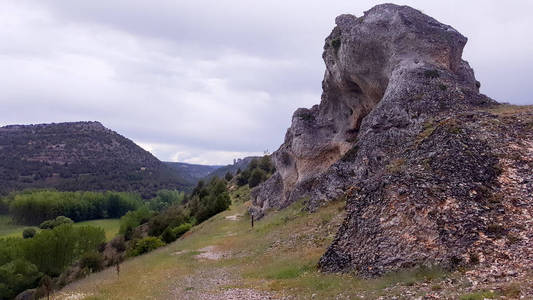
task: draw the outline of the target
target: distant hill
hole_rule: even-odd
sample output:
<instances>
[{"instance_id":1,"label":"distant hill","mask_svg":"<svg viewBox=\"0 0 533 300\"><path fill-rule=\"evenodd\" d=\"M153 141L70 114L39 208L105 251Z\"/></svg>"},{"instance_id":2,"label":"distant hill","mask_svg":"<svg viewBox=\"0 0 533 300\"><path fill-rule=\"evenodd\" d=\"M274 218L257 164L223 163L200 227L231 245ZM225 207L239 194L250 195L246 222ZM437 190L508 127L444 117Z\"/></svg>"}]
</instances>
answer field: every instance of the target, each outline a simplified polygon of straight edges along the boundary
<instances>
[{"instance_id":1,"label":"distant hill","mask_svg":"<svg viewBox=\"0 0 533 300\"><path fill-rule=\"evenodd\" d=\"M199 165L197 164L192 164L177 162L164 162L164 164L174 170L187 184L191 185L195 185L200 180L208 176L214 172L222 166Z\"/></svg>"},{"instance_id":2,"label":"distant hill","mask_svg":"<svg viewBox=\"0 0 533 300\"><path fill-rule=\"evenodd\" d=\"M224 177L227 172L229 172L233 175L235 175L239 169L242 170L240 171L245 170L253 159L258 159L261 157L255 156L249 156L251 157L246 157L242 159L239 159L233 164L217 168L216 170L206 176L208 179L216 176L220 178Z\"/></svg>"},{"instance_id":3,"label":"distant hill","mask_svg":"<svg viewBox=\"0 0 533 300\"><path fill-rule=\"evenodd\" d=\"M29 188L55 188L59 190L100 190L133 191L141 193L145 197L150 197L159 189L175 189L188 190L190 186L185 176L181 176L168 166L130 140L96 122L74 122L31 125L12 125L0 127L0 194L5 194L11 191Z\"/></svg>"}]
</instances>

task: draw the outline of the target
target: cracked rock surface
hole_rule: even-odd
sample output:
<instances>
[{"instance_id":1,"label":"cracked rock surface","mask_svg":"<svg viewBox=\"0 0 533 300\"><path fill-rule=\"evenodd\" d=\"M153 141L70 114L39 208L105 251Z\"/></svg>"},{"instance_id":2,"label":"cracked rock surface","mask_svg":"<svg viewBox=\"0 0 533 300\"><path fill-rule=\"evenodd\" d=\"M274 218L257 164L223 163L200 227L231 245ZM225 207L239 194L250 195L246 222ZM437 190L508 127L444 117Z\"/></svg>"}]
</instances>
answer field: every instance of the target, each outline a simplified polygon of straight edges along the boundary
<instances>
[{"instance_id":1,"label":"cracked rock surface","mask_svg":"<svg viewBox=\"0 0 533 300\"><path fill-rule=\"evenodd\" d=\"M313 210L332 199L345 198L347 202L347 215L334 241L318 264L325 271L353 271L369 276L418 265L441 265L447 267L475 264L480 271L485 266L501 265L503 273L506 266L521 265L517 271L526 273L531 264L531 214L533 187L532 171L533 110L529 108L515 108L502 105L479 93L479 83L468 63L461 58L467 39L456 30L410 7L385 4L374 7L362 16L342 15L336 18L336 26L325 42L323 57L326 65L321 103L309 109L300 108L294 114L283 144L272 156L277 172L266 182L252 191L253 213L259 217L271 209L281 209L302 198L306 199L307 208Z\"/></svg>"}]
</instances>

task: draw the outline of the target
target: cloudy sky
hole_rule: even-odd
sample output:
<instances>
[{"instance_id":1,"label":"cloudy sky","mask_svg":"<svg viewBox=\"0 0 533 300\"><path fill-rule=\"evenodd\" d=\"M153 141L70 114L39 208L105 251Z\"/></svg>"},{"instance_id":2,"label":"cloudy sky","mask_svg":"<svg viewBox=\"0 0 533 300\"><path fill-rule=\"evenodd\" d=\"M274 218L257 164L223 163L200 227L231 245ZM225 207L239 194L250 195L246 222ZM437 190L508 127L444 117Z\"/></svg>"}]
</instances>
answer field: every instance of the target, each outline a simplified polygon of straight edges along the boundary
<instances>
[{"instance_id":1,"label":"cloudy sky","mask_svg":"<svg viewBox=\"0 0 533 300\"><path fill-rule=\"evenodd\" d=\"M335 16L345 12L360 15L378 2L358 0L261 0L147 0L143 1L125 0L0 0L0 125L95 120L133 140L162 160L210 164L228 164L233 158L275 150L281 144L292 113L297 107L309 107L319 102L324 65L321 57L323 42L333 27ZM533 0L500 1L481 0L441 1L394 1L413 6L445 23L452 25L469 38L464 55L474 68L483 92L500 101L518 104L533 104L531 77L533 73Z\"/></svg>"}]
</instances>

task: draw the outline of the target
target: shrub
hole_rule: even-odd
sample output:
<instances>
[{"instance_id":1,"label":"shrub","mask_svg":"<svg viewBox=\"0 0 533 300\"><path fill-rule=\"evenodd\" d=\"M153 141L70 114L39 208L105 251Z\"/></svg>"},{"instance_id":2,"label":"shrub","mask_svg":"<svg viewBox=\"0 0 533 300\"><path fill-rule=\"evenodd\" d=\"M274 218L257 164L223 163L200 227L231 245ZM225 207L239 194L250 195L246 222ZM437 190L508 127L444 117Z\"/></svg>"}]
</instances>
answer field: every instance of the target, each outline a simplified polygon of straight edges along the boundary
<instances>
[{"instance_id":1,"label":"shrub","mask_svg":"<svg viewBox=\"0 0 533 300\"><path fill-rule=\"evenodd\" d=\"M80 265L81 269L86 268L92 272L97 272L102 270L104 266L104 258L102 254L95 252L87 252L81 257L80 261Z\"/></svg>"},{"instance_id":2,"label":"shrub","mask_svg":"<svg viewBox=\"0 0 533 300\"><path fill-rule=\"evenodd\" d=\"M251 171L248 169L246 169L239 174L237 178L237 185L242 186L248 184L248 181L251 174Z\"/></svg>"},{"instance_id":3,"label":"shrub","mask_svg":"<svg viewBox=\"0 0 533 300\"><path fill-rule=\"evenodd\" d=\"M161 236L161 240L168 244L171 243L177 239L177 238L173 230L168 227L163 231L163 232Z\"/></svg>"},{"instance_id":4,"label":"shrub","mask_svg":"<svg viewBox=\"0 0 533 300\"><path fill-rule=\"evenodd\" d=\"M267 175L266 175L265 171L262 170L257 168L252 171L248 184L249 184L250 188L252 188L258 185L263 181L265 180Z\"/></svg>"},{"instance_id":5,"label":"shrub","mask_svg":"<svg viewBox=\"0 0 533 300\"><path fill-rule=\"evenodd\" d=\"M140 240L135 241L135 242L132 247L128 253L129 256L136 256L153 251L154 250L165 245L165 243L160 239L156 237L147 237Z\"/></svg>"},{"instance_id":6,"label":"shrub","mask_svg":"<svg viewBox=\"0 0 533 300\"><path fill-rule=\"evenodd\" d=\"M42 229L52 229L58 226L65 224L72 224L74 223L71 219L64 216L59 216L54 219L45 221L39 225L39 228Z\"/></svg>"},{"instance_id":7,"label":"shrub","mask_svg":"<svg viewBox=\"0 0 533 300\"><path fill-rule=\"evenodd\" d=\"M258 159L255 158L251 160L249 164L248 169L252 170L258 167L259 162Z\"/></svg>"},{"instance_id":8,"label":"shrub","mask_svg":"<svg viewBox=\"0 0 533 300\"><path fill-rule=\"evenodd\" d=\"M259 168L266 172L267 173L272 173L274 170L275 169L270 156L266 155L262 157L259 162Z\"/></svg>"},{"instance_id":9,"label":"shrub","mask_svg":"<svg viewBox=\"0 0 533 300\"><path fill-rule=\"evenodd\" d=\"M227 209L231 203L231 200L227 189L226 182L215 177L207 186L202 187L201 193L192 197L189 202L188 207L191 213L191 217L194 217L198 222L202 222L214 215ZM178 225L185 222L180 222Z\"/></svg>"},{"instance_id":10,"label":"shrub","mask_svg":"<svg viewBox=\"0 0 533 300\"><path fill-rule=\"evenodd\" d=\"M175 190L161 190L157 192L156 197L152 198L149 202L149 206L151 210L157 211L161 211L173 205L177 205L182 203L185 197L185 193Z\"/></svg>"},{"instance_id":11,"label":"shrub","mask_svg":"<svg viewBox=\"0 0 533 300\"><path fill-rule=\"evenodd\" d=\"M148 223L148 234L152 236L157 236L161 235L166 228L172 228L177 226L188 221L188 214L183 206L173 206L150 219Z\"/></svg>"},{"instance_id":12,"label":"shrub","mask_svg":"<svg viewBox=\"0 0 533 300\"><path fill-rule=\"evenodd\" d=\"M31 238L33 238L35 236L36 232L37 231L33 228L27 228L23 231L22 235L24 239Z\"/></svg>"},{"instance_id":13,"label":"shrub","mask_svg":"<svg viewBox=\"0 0 533 300\"><path fill-rule=\"evenodd\" d=\"M0 299L13 299L16 295L25 290L37 286L39 278L41 278L42 274L35 265L23 259L16 259L0 266Z\"/></svg>"},{"instance_id":14,"label":"shrub","mask_svg":"<svg viewBox=\"0 0 533 300\"><path fill-rule=\"evenodd\" d=\"M185 223L180 225L179 226L172 229L172 231L176 237L177 238L178 238L193 227L193 224L189 223Z\"/></svg>"},{"instance_id":15,"label":"shrub","mask_svg":"<svg viewBox=\"0 0 533 300\"><path fill-rule=\"evenodd\" d=\"M120 225L119 234L126 234L128 230L131 231L136 227L144 223L148 220L153 216L153 212L149 210L146 206L144 206L136 210L127 212L125 215L120 218Z\"/></svg>"}]
</instances>

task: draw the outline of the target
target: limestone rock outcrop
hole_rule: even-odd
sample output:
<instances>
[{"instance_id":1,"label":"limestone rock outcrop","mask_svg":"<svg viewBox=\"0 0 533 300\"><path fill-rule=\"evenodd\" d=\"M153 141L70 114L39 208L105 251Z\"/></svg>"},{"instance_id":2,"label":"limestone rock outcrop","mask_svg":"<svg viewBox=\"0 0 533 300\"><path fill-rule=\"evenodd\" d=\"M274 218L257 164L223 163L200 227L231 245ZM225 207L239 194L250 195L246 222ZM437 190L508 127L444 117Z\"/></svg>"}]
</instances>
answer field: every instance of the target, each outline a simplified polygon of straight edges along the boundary
<instances>
[{"instance_id":1,"label":"limestone rock outcrop","mask_svg":"<svg viewBox=\"0 0 533 300\"><path fill-rule=\"evenodd\" d=\"M508 195L502 192L503 156L508 157L507 148L512 142L520 155L507 165L521 172L525 186L507 183L510 191L531 207L531 175L523 161L532 155L531 131L525 124L505 121L492 111L500 104L478 92L480 85L468 63L461 58L467 39L456 30L410 7L385 4L374 7L362 16L342 15L336 18L336 26L325 42L323 57L326 65L321 103L309 109L298 109L294 114L283 144L272 156L277 172L266 182L252 191L253 213L260 216L270 209L281 209L300 199L305 199L308 208L312 210L333 199L345 198L347 202L347 216L333 243L320 261L320 267L327 271L355 270L364 275L374 275L419 264L437 264L449 266L467 263L477 257L484 261L497 257L497 235L515 230L500 224L513 213L524 214L506 201ZM526 110L518 120L528 120L532 113Z\"/></svg>"}]
</instances>

